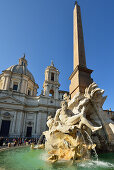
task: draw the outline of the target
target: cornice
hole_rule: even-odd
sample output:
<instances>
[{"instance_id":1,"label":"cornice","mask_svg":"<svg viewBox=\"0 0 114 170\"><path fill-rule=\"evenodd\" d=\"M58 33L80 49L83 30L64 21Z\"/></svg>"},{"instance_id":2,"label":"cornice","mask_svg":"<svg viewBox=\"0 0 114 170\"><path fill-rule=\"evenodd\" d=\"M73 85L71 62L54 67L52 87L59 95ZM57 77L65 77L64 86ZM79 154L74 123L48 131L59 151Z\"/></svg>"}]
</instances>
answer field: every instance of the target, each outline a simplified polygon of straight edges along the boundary
<instances>
[{"instance_id":1,"label":"cornice","mask_svg":"<svg viewBox=\"0 0 114 170\"><path fill-rule=\"evenodd\" d=\"M77 66L74 70L69 78L70 81L76 73L78 71L85 72L90 74L94 71L93 70L86 68L88 67L82 67L84 66L77 65Z\"/></svg>"}]
</instances>

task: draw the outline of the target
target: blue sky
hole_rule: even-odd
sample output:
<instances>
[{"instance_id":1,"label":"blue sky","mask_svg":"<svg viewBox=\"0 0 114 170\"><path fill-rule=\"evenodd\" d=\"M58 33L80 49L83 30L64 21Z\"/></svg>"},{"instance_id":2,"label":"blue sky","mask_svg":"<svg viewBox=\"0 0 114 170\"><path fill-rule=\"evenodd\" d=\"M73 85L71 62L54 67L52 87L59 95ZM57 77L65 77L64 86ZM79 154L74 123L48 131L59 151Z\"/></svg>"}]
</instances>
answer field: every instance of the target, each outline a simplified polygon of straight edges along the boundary
<instances>
[{"instance_id":1,"label":"blue sky","mask_svg":"<svg viewBox=\"0 0 114 170\"><path fill-rule=\"evenodd\" d=\"M28 61L28 67L34 76L36 81L39 86L38 94L40 94L43 87L45 69L51 62L53 60L56 68L58 68L60 72L59 80L61 85L60 89L68 91L70 82L68 79L71 74L73 70L73 16L74 0L0 0L0 72L1 72L10 66L18 63L18 59L23 56L24 52ZM100 88L105 89L105 93L108 97L104 105L104 109L110 109L114 110L114 0L77 0L81 8L82 22L83 26L84 38L87 66L89 69L93 69L92 77L97 84L98 84Z\"/></svg>"}]
</instances>

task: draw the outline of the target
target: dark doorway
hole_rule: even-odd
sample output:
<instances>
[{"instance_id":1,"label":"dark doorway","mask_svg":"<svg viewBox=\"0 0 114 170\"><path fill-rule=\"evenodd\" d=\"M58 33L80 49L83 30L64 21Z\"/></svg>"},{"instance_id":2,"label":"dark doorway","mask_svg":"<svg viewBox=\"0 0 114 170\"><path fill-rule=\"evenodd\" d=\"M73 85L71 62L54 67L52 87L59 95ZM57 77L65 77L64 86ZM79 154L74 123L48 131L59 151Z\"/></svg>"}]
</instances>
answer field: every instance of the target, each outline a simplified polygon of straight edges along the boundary
<instances>
[{"instance_id":1,"label":"dark doorway","mask_svg":"<svg viewBox=\"0 0 114 170\"><path fill-rule=\"evenodd\" d=\"M10 120L2 120L1 131L0 132L0 136L7 137L8 137L9 133L10 125Z\"/></svg>"},{"instance_id":2,"label":"dark doorway","mask_svg":"<svg viewBox=\"0 0 114 170\"><path fill-rule=\"evenodd\" d=\"M27 127L26 137L31 137L32 133L32 127Z\"/></svg>"}]
</instances>

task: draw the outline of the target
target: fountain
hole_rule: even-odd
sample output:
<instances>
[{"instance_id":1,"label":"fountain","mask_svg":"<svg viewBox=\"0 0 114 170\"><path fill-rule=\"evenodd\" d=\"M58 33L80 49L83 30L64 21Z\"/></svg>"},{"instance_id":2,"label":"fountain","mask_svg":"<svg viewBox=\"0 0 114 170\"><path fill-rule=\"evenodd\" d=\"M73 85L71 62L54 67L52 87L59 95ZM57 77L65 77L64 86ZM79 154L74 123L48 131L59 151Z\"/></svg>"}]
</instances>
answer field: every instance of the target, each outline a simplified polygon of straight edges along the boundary
<instances>
[{"instance_id":1,"label":"fountain","mask_svg":"<svg viewBox=\"0 0 114 170\"><path fill-rule=\"evenodd\" d=\"M93 143L91 137L96 131L101 130L103 124L100 118L101 110L103 104L107 96L103 97L104 90L99 89L97 85L97 84L93 82L93 83L89 85L89 87L85 89L85 93L77 96L77 95L71 100L69 100L69 98L65 93L64 98L64 99L61 103L61 108L57 110L54 118L53 119L50 115L48 118L47 125L49 128L49 130L44 132L45 138L46 136L45 148L48 152L49 156L48 161L54 162L64 160L74 160L72 161L79 160L77 161L82 160L88 159L87 160L91 158L91 154L94 150L94 155L95 155L97 159L96 149L95 151L96 143Z\"/></svg>"},{"instance_id":2,"label":"fountain","mask_svg":"<svg viewBox=\"0 0 114 170\"><path fill-rule=\"evenodd\" d=\"M57 110L54 119L50 116L48 117L47 124L49 130L44 132L39 141L38 146L31 145L32 150L29 147L13 149L11 150L0 152L0 169L15 170L22 169L26 170L33 169L54 170L58 168L67 170L76 169L94 169L99 170L106 169L104 170L114 169L114 165L113 160L114 156L113 153L101 154L99 160L96 150L100 150L113 151L114 141L114 126L112 121L110 120L105 112L103 112L102 106L107 97L103 97L104 90L102 90L92 81L91 76L92 70L88 69L86 65L85 53L82 27L81 18L80 8L76 1L74 9L74 68L73 72L70 77L71 82L70 89L71 101L67 95L67 94L64 95L64 99L61 103L61 108ZM44 144L44 134L46 139Z\"/></svg>"}]
</instances>

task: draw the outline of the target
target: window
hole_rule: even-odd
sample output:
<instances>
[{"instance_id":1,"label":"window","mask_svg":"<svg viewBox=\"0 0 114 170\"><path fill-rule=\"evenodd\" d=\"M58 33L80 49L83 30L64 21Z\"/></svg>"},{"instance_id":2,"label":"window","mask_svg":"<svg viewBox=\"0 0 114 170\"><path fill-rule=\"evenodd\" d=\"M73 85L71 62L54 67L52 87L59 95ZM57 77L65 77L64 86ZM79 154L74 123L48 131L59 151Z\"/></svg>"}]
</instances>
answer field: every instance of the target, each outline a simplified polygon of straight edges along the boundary
<instances>
[{"instance_id":1,"label":"window","mask_svg":"<svg viewBox=\"0 0 114 170\"><path fill-rule=\"evenodd\" d=\"M51 81L54 81L54 73L51 73Z\"/></svg>"},{"instance_id":2,"label":"window","mask_svg":"<svg viewBox=\"0 0 114 170\"><path fill-rule=\"evenodd\" d=\"M54 91L52 90L50 90L49 95L50 97L54 97Z\"/></svg>"},{"instance_id":3,"label":"window","mask_svg":"<svg viewBox=\"0 0 114 170\"><path fill-rule=\"evenodd\" d=\"M17 91L18 87L18 83L16 81L13 85L13 90L16 91Z\"/></svg>"},{"instance_id":4,"label":"window","mask_svg":"<svg viewBox=\"0 0 114 170\"><path fill-rule=\"evenodd\" d=\"M31 90L29 88L28 93L29 97L31 94Z\"/></svg>"}]
</instances>

